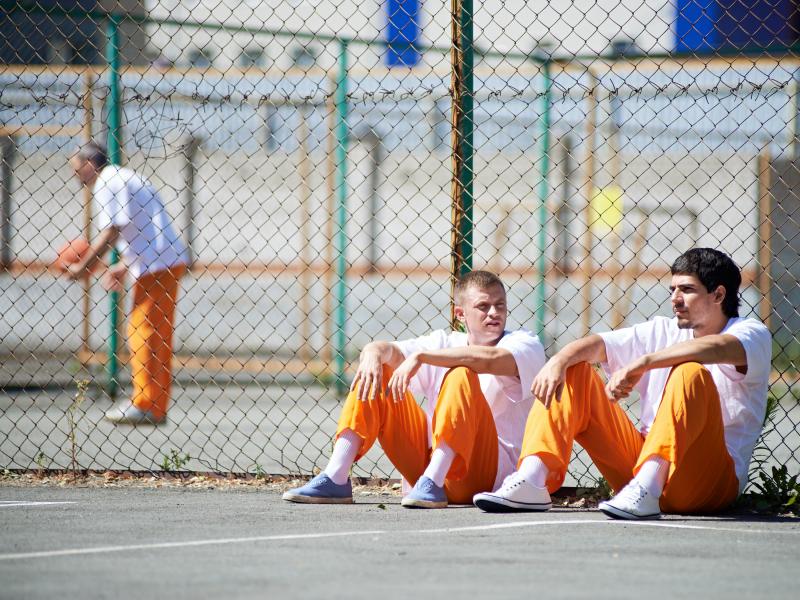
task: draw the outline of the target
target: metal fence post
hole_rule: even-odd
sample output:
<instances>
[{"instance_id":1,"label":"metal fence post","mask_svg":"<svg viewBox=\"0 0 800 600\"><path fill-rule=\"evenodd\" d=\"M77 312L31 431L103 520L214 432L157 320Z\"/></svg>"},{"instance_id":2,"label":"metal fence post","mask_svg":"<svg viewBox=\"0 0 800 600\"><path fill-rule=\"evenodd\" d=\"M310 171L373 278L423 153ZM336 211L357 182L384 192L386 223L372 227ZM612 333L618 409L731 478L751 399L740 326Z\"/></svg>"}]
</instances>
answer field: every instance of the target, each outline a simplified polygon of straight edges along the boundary
<instances>
[{"instance_id":1,"label":"metal fence post","mask_svg":"<svg viewBox=\"0 0 800 600\"><path fill-rule=\"evenodd\" d=\"M0 268L6 269L10 268L12 259L11 244L11 216L13 173L13 165L16 154L16 144L14 136L6 135L0 137Z\"/></svg>"},{"instance_id":2,"label":"metal fence post","mask_svg":"<svg viewBox=\"0 0 800 600\"><path fill-rule=\"evenodd\" d=\"M473 69L474 63L473 24L473 0L452 0L452 93L453 97L452 126L453 177L452 182L451 287L451 322L454 328L458 326L454 313L454 290L456 279L472 270L473 246L473 184L474 180L473 163L473 141L474 123L473 119L474 97Z\"/></svg>"},{"instance_id":3,"label":"metal fence post","mask_svg":"<svg viewBox=\"0 0 800 600\"><path fill-rule=\"evenodd\" d=\"M121 129L119 71L119 30L120 16L112 14L109 18L107 33L108 38L107 51L107 61L109 69L109 93L107 101L108 129L107 149L110 163L118 166L121 162L121 146L120 141ZM108 395L114 398L118 391L118 376L119 368L118 355L119 293L113 290L110 294L110 333L108 349L107 374L108 375L107 390ZM113 265L119 262L119 254L115 247L111 254L110 264Z\"/></svg>"},{"instance_id":4,"label":"metal fence post","mask_svg":"<svg viewBox=\"0 0 800 600\"><path fill-rule=\"evenodd\" d=\"M202 141L197 137L190 134L185 136L181 144L185 161L183 166L184 200L183 206L184 220L184 235L188 256L189 267L193 266L196 259L195 247L196 243L196 234L195 219L197 211L196 204L195 182L197 171L196 159Z\"/></svg>"},{"instance_id":5,"label":"metal fence post","mask_svg":"<svg viewBox=\"0 0 800 600\"><path fill-rule=\"evenodd\" d=\"M538 211L539 229L537 237L537 267L538 281L536 286L535 321L536 334L543 340L545 325L546 293L546 229L549 163L550 131L550 113L552 80L550 71L551 65L550 58L546 57L542 65L542 70L544 89L542 97L543 104L541 122L542 126L541 141L540 178L538 190L539 207Z\"/></svg>"},{"instance_id":6,"label":"metal fence post","mask_svg":"<svg viewBox=\"0 0 800 600\"><path fill-rule=\"evenodd\" d=\"M348 135L347 114L348 110L347 97L347 80L348 76L347 53L348 47L347 40L340 39L335 95L336 123L336 169L335 173L336 207L336 232L335 241L336 263L336 283L335 296L336 306L334 314L335 326L335 347L334 351L336 386L337 393L344 395L348 386L345 378L346 352L346 261L347 239L346 225L347 215L347 155Z\"/></svg>"},{"instance_id":7,"label":"metal fence post","mask_svg":"<svg viewBox=\"0 0 800 600\"><path fill-rule=\"evenodd\" d=\"M93 137L94 107L93 103L94 75L92 71L86 70L84 87L85 91L83 102L84 117L83 128L83 136L85 141L91 141ZM91 279L86 277L83 282L83 298L82 309L83 313L82 334L82 344L83 360L88 360L90 349ZM90 240L92 233L92 191L88 186L83 186L83 234L86 240Z\"/></svg>"}]
</instances>

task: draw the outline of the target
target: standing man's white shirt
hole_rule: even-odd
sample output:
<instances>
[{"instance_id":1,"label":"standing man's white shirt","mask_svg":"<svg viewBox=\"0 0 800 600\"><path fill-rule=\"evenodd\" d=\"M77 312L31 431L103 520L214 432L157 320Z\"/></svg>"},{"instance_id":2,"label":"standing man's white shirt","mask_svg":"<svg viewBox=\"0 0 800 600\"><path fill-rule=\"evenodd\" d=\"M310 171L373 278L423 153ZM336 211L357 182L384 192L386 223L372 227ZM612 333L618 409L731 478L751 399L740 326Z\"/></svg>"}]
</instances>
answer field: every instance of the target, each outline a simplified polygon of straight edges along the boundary
<instances>
[{"instance_id":1,"label":"standing man's white shirt","mask_svg":"<svg viewBox=\"0 0 800 600\"><path fill-rule=\"evenodd\" d=\"M747 482L748 465L763 424L771 367L771 334L764 324L754 319L731 318L720 334L734 335L745 349L747 360L747 373L737 372L735 365L710 364L704 365L711 374L720 396L727 451L733 459L741 493ZM607 363L602 366L609 375L639 357L694 338L693 329L678 329L677 318L656 317L651 320L635 326L601 334L606 347ZM645 435L654 421L671 368L648 370L634 388L640 393L640 431Z\"/></svg>"},{"instance_id":2,"label":"standing man's white shirt","mask_svg":"<svg viewBox=\"0 0 800 600\"><path fill-rule=\"evenodd\" d=\"M493 490L497 488L506 476L515 471L520 452L526 421L534 400L530 390L533 379L546 362L544 349L537 336L526 330L518 330L511 332L506 331L496 346L510 352L514 357L520 377L479 374L482 391L493 415L498 437L498 469ZM425 398L423 409L427 415L429 443L431 437L433 413L445 375L450 369L427 364L423 364L410 382L410 390L417 399ZM406 358L416 352L468 346L467 333L439 330L419 338L394 343Z\"/></svg>"},{"instance_id":3,"label":"standing man's white shirt","mask_svg":"<svg viewBox=\"0 0 800 600\"><path fill-rule=\"evenodd\" d=\"M187 263L187 253L184 245L172 227L170 218L159 195L151 184L131 169L110 165L103 168L93 186L93 196L98 208L97 225L101 231L115 225L119 229L120 235L116 244L131 275L135 280L148 273L157 272Z\"/></svg>"}]
</instances>

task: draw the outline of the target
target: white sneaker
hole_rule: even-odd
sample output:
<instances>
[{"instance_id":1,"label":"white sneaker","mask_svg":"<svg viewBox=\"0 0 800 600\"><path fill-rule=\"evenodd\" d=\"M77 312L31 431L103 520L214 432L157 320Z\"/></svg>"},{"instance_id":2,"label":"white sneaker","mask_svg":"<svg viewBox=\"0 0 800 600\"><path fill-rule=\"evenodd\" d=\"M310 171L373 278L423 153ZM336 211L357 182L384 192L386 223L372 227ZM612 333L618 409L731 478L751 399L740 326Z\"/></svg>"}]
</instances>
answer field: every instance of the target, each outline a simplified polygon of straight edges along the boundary
<instances>
[{"instance_id":1,"label":"white sneaker","mask_svg":"<svg viewBox=\"0 0 800 600\"><path fill-rule=\"evenodd\" d=\"M500 488L492 493L478 493L473 498L473 503L482 510L488 512L544 511L549 510L552 506L551 499L547 489L534 486L521 476L518 472L514 472L505 478Z\"/></svg>"},{"instance_id":2,"label":"white sneaker","mask_svg":"<svg viewBox=\"0 0 800 600\"><path fill-rule=\"evenodd\" d=\"M160 425L166 423L166 416L156 417L149 411L145 411L140 409L128 401L111 409L105 413L105 419L116 424L143 425Z\"/></svg>"},{"instance_id":3,"label":"white sneaker","mask_svg":"<svg viewBox=\"0 0 800 600\"><path fill-rule=\"evenodd\" d=\"M602 502L597 507L605 514L616 519L656 519L661 517L659 502L659 498L652 495L636 481L632 480L617 494L610 500Z\"/></svg>"}]
</instances>

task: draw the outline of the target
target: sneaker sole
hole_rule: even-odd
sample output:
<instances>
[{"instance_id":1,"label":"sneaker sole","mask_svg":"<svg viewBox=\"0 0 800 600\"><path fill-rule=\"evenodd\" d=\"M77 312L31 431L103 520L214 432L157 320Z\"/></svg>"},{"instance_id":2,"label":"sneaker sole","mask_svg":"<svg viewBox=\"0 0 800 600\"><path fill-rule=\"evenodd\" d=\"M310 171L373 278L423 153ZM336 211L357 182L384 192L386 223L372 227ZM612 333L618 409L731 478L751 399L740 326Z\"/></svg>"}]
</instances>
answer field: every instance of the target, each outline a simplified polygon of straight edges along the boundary
<instances>
[{"instance_id":1,"label":"sneaker sole","mask_svg":"<svg viewBox=\"0 0 800 600\"><path fill-rule=\"evenodd\" d=\"M401 506L408 508L415 508L434 509L447 508L449 502L445 501L431 501L409 498L403 498L401 501Z\"/></svg>"},{"instance_id":2,"label":"sneaker sole","mask_svg":"<svg viewBox=\"0 0 800 600\"><path fill-rule=\"evenodd\" d=\"M599 510L608 516L614 519L627 520L646 520L661 519L661 512L647 515L638 515L610 506L598 506Z\"/></svg>"},{"instance_id":3,"label":"sneaker sole","mask_svg":"<svg viewBox=\"0 0 800 600\"><path fill-rule=\"evenodd\" d=\"M106 416L105 419L110 422L115 424L122 425L141 425L156 426L163 425L167 423L167 419L156 420L152 419L119 419L111 417Z\"/></svg>"},{"instance_id":4,"label":"sneaker sole","mask_svg":"<svg viewBox=\"0 0 800 600\"><path fill-rule=\"evenodd\" d=\"M481 497L474 500L474 505L485 512L496 513L521 512L544 512L552 509L552 503L527 503L517 502L505 499Z\"/></svg>"},{"instance_id":5,"label":"sneaker sole","mask_svg":"<svg viewBox=\"0 0 800 600\"><path fill-rule=\"evenodd\" d=\"M291 494L287 492L283 494L282 499L286 501L297 503L316 504L353 504L354 502L352 497L339 498L306 496L297 494Z\"/></svg>"}]
</instances>

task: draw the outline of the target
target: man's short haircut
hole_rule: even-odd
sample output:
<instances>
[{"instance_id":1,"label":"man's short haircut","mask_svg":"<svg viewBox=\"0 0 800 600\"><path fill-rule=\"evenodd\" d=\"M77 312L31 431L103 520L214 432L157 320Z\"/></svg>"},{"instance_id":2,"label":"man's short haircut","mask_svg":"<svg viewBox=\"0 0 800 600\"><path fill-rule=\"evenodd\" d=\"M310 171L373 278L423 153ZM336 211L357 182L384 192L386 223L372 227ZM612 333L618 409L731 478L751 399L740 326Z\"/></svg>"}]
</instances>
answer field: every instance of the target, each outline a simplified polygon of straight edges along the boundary
<instances>
[{"instance_id":1,"label":"man's short haircut","mask_svg":"<svg viewBox=\"0 0 800 600\"><path fill-rule=\"evenodd\" d=\"M678 257L672 265L671 270L672 275L682 274L696 276L709 293L721 285L725 288L725 297L722 304L723 313L729 318L738 317L740 304L739 289L741 282L741 273L739 268L728 255L718 250L707 248L695 248L689 250Z\"/></svg>"},{"instance_id":2,"label":"man's short haircut","mask_svg":"<svg viewBox=\"0 0 800 600\"><path fill-rule=\"evenodd\" d=\"M496 285L500 286L505 293L505 288L501 280L494 274L490 272L481 270L476 270L459 277L455 285L454 292L456 304L460 304L463 300L463 293L470 287L474 287L481 290L484 290Z\"/></svg>"},{"instance_id":3,"label":"man's short haircut","mask_svg":"<svg viewBox=\"0 0 800 600\"><path fill-rule=\"evenodd\" d=\"M105 146L93 140L79 146L75 156L79 157L82 160L92 163L96 169L103 169L108 163L108 154Z\"/></svg>"}]
</instances>

